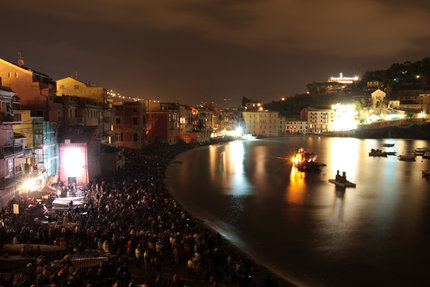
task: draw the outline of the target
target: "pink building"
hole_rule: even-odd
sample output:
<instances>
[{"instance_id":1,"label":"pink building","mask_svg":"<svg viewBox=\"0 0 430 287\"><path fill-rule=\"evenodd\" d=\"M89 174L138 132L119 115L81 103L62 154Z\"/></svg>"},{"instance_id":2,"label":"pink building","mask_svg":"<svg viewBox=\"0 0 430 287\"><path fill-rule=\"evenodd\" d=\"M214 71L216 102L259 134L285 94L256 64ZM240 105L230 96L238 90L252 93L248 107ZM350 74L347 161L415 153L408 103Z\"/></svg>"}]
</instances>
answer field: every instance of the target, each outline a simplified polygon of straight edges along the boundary
<instances>
[{"instance_id":1,"label":"pink building","mask_svg":"<svg viewBox=\"0 0 430 287\"><path fill-rule=\"evenodd\" d=\"M100 156L100 145L96 137L96 127L90 127L74 126L72 127L65 127L59 130L59 143L60 161L59 180L68 183L87 184L95 177L101 175Z\"/></svg>"}]
</instances>

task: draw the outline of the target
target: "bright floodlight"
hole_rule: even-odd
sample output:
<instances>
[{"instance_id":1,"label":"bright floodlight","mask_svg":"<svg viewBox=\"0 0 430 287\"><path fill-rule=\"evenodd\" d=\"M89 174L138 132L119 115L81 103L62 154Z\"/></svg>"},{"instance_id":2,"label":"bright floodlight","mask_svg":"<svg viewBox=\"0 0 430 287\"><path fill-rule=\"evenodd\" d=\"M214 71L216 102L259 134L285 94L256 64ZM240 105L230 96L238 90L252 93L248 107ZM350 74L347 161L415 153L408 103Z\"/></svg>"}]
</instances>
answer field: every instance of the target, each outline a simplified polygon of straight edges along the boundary
<instances>
[{"instance_id":1,"label":"bright floodlight","mask_svg":"<svg viewBox=\"0 0 430 287\"><path fill-rule=\"evenodd\" d=\"M332 108L335 112L335 117L336 117L332 125L332 130L335 131L345 131L355 129L357 128L357 126L355 118L355 105L344 105L337 103L339 104L333 105L332 104Z\"/></svg>"}]
</instances>

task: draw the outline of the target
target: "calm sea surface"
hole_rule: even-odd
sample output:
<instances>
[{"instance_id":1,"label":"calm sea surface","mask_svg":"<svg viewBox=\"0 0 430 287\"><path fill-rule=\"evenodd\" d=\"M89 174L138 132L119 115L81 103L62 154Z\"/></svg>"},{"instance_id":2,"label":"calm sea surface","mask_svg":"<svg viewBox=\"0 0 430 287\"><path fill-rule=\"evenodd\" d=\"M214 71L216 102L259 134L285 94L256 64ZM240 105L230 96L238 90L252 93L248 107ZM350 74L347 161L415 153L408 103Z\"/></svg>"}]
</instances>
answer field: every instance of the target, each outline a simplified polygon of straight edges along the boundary
<instances>
[{"instance_id":1,"label":"calm sea surface","mask_svg":"<svg viewBox=\"0 0 430 287\"><path fill-rule=\"evenodd\" d=\"M414 162L399 161L395 155L384 158L374 158L367 156L371 148L379 148L403 154L411 154L416 147L430 147L430 141L387 139L383 140L308 136L293 136L262 140L245 140L195 149L179 156L180 163L174 163L168 169L166 183L172 194L192 215L201 219L256 260L281 275L300 285L317 286L430 286L430 180L422 177L422 169L430 169L430 161L420 157ZM320 173L302 173L293 168L288 158L300 147L316 153L319 161L327 164ZM339 191L327 180L334 177L337 170L346 171L349 180L356 183L357 187ZM382 143L395 143L394 148L382 148Z\"/></svg>"}]
</instances>

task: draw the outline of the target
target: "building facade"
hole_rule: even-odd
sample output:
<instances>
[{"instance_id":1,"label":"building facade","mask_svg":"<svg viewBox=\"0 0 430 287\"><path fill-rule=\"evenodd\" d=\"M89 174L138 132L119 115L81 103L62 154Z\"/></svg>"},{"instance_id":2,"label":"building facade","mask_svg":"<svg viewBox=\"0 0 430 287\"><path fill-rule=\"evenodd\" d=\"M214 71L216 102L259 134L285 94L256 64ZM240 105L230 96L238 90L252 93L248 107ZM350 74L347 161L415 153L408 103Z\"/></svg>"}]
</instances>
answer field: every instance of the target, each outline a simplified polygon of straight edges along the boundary
<instances>
[{"instance_id":1,"label":"building facade","mask_svg":"<svg viewBox=\"0 0 430 287\"><path fill-rule=\"evenodd\" d=\"M308 132L313 133L320 134L325 132L329 132L332 130L332 126L335 120L336 116L334 111L330 109L323 109L319 110L316 110L308 111Z\"/></svg>"},{"instance_id":2,"label":"building facade","mask_svg":"<svg viewBox=\"0 0 430 287\"><path fill-rule=\"evenodd\" d=\"M286 133L297 134L303 134L307 133L308 124L307 121L297 121L287 120L285 124L285 129Z\"/></svg>"},{"instance_id":3,"label":"building facade","mask_svg":"<svg viewBox=\"0 0 430 287\"><path fill-rule=\"evenodd\" d=\"M140 102L119 102L117 103L113 103L113 116L114 118L113 127L115 138L113 143L115 146L136 149L141 149L145 145L146 133L145 131L146 127L146 116L144 103Z\"/></svg>"},{"instance_id":4,"label":"building facade","mask_svg":"<svg viewBox=\"0 0 430 287\"><path fill-rule=\"evenodd\" d=\"M243 111L243 117L246 129L246 133L249 133L258 136L278 136L279 132L282 128L280 118L278 112L274 111L263 110L261 111Z\"/></svg>"}]
</instances>

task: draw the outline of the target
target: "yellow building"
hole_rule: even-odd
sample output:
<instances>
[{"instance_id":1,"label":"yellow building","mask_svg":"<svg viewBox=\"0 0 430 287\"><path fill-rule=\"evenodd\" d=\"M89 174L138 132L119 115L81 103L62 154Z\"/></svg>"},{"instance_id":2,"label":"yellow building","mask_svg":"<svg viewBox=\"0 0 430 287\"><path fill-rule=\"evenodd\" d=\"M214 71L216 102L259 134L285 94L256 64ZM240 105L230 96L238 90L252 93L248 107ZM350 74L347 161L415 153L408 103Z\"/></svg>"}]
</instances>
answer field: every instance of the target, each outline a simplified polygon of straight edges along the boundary
<instances>
[{"instance_id":1,"label":"yellow building","mask_svg":"<svg viewBox=\"0 0 430 287\"><path fill-rule=\"evenodd\" d=\"M94 84L89 84L78 80L72 77L66 77L68 78L61 79L56 81L57 87L57 96L67 95L72 96L77 96L77 97L90 99L100 104L105 104L107 97L107 90L102 87L98 87Z\"/></svg>"},{"instance_id":2,"label":"yellow building","mask_svg":"<svg viewBox=\"0 0 430 287\"><path fill-rule=\"evenodd\" d=\"M248 133L259 136L278 136L280 131L283 131L282 123L281 119L278 114L278 112L265 110L261 110L259 111L247 111L243 112L243 118L245 123L246 129L246 133Z\"/></svg>"},{"instance_id":3,"label":"yellow building","mask_svg":"<svg viewBox=\"0 0 430 287\"><path fill-rule=\"evenodd\" d=\"M332 129L333 123L336 118L336 115L334 110L330 109L322 109L320 110L316 110L308 111L308 132L313 133L318 133L316 134L332 131Z\"/></svg>"}]
</instances>

